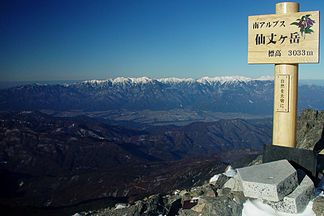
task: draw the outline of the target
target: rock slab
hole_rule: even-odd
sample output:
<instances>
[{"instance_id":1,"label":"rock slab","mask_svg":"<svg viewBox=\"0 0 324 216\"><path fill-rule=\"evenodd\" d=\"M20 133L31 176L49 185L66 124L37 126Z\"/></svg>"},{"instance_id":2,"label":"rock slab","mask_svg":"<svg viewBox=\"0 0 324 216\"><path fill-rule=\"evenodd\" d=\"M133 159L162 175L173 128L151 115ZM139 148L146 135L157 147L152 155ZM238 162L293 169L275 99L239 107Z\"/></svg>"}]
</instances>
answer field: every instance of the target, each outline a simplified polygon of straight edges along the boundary
<instances>
[{"instance_id":1,"label":"rock slab","mask_svg":"<svg viewBox=\"0 0 324 216\"><path fill-rule=\"evenodd\" d=\"M233 176L235 177L229 179L224 185L223 187L226 188L230 188L232 192L233 191L243 191L242 184L240 179L238 175Z\"/></svg>"},{"instance_id":2,"label":"rock slab","mask_svg":"<svg viewBox=\"0 0 324 216\"><path fill-rule=\"evenodd\" d=\"M268 204L277 210L281 212L296 214L301 212L305 209L309 202L312 198L314 194L314 185L312 180L306 175L303 179L299 186L290 194L285 197L282 201L276 202L267 202L267 205Z\"/></svg>"},{"instance_id":3,"label":"rock slab","mask_svg":"<svg viewBox=\"0 0 324 216\"><path fill-rule=\"evenodd\" d=\"M238 169L238 174L241 181L242 182L243 192L246 197L254 198L258 198L269 201L277 202L283 200L283 198L289 194L297 188L298 184L297 173L293 166L286 160L277 161L266 163Z\"/></svg>"}]
</instances>

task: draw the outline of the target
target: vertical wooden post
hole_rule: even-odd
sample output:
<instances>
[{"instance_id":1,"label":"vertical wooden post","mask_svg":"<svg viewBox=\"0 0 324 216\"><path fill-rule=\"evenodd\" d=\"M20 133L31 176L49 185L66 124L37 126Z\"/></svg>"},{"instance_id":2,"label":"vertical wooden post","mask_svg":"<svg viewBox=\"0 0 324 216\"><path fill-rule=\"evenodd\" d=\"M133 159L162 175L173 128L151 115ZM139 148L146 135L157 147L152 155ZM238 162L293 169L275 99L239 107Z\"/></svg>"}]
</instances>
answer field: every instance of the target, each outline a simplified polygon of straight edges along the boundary
<instances>
[{"instance_id":1,"label":"vertical wooden post","mask_svg":"<svg viewBox=\"0 0 324 216\"><path fill-rule=\"evenodd\" d=\"M298 88L298 64L275 64L274 85L274 103L273 126L273 145L283 146L288 147L296 147L296 136L297 114ZM276 14L283 14L299 12L299 4L294 2L284 2L276 4Z\"/></svg>"}]
</instances>

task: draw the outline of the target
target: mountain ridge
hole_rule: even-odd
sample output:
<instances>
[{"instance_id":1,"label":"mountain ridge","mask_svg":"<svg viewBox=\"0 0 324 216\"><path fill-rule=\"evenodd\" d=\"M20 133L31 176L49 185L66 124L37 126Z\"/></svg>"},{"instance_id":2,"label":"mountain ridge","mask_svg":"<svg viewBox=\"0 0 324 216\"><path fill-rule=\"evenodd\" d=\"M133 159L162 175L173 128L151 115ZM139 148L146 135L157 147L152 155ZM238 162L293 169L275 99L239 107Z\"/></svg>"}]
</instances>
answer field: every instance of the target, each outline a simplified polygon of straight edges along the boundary
<instances>
[{"instance_id":1,"label":"mountain ridge","mask_svg":"<svg viewBox=\"0 0 324 216\"><path fill-rule=\"evenodd\" d=\"M202 79L194 82L186 80L178 80L174 83L174 79L159 81L154 79L144 78L138 78L138 80L127 78L117 78L113 80L99 81L86 81L73 84L59 85L43 85L41 84L27 85L0 90L0 110L36 110L49 109L62 111L67 110L99 111L104 110L118 110L122 109L131 110L141 110L145 109L154 110L168 110L176 108L185 108L197 110L209 110L223 112L269 113L271 112L270 103L272 98L271 93L273 85L271 81L265 80L254 80L246 78L242 80L238 78L229 77L223 78ZM260 106L256 108L258 103Z\"/></svg>"},{"instance_id":2,"label":"mountain ridge","mask_svg":"<svg viewBox=\"0 0 324 216\"><path fill-rule=\"evenodd\" d=\"M199 111L207 111L227 113L240 113L262 115L271 115L273 111L273 81L266 78L255 79L238 77L220 77L216 78L202 78L197 80L173 78L160 80L147 78L118 78L111 80L77 82L79 83L60 85L62 84L48 85L38 84L26 85L0 90L0 110L4 111L43 110L69 111L76 110L87 112L91 112L113 110L126 110L130 111L147 110L166 110L183 109ZM299 109L307 108L324 109L324 86L303 85L299 87Z\"/></svg>"},{"instance_id":3,"label":"mountain ridge","mask_svg":"<svg viewBox=\"0 0 324 216\"><path fill-rule=\"evenodd\" d=\"M262 76L258 78L253 78L242 76L225 76L209 77L207 76L196 79L192 78L179 78L175 77L157 78L156 79L147 77L142 77L135 78L129 77L118 77L110 79L88 80L83 81L83 83L103 84L104 83L120 84L127 83L140 84L145 84L151 82L155 82L155 81L167 84L168 83L195 83L193 82L200 83L213 83L218 82L223 84L227 82L243 82L256 81L256 80L260 81L273 80L273 77L267 76Z\"/></svg>"}]
</instances>

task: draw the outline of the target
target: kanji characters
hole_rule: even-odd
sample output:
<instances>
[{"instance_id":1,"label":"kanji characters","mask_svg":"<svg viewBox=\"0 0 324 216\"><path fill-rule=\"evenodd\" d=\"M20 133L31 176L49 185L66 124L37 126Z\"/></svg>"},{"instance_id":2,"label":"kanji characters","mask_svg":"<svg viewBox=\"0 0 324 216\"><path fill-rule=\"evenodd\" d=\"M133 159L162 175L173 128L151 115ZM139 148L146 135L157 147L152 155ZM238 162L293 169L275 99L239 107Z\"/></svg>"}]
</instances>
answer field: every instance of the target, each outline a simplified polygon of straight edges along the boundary
<instances>
[{"instance_id":1,"label":"kanji characters","mask_svg":"<svg viewBox=\"0 0 324 216\"><path fill-rule=\"evenodd\" d=\"M256 45L265 44L266 39L264 35L262 34L257 34L255 39L256 43Z\"/></svg>"},{"instance_id":2,"label":"kanji characters","mask_svg":"<svg viewBox=\"0 0 324 216\"><path fill-rule=\"evenodd\" d=\"M272 33L268 35L260 34L256 34L255 40L255 44L258 45L264 45L277 44L278 41L280 44L280 45L288 42L291 44L299 43L301 37L299 32L294 32L289 35L278 35L274 33ZM288 39L289 37L289 41Z\"/></svg>"},{"instance_id":3,"label":"kanji characters","mask_svg":"<svg viewBox=\"0 0 324 216\"><path fill-rule=\"evenodd\" d=\"M271 57L280 57L281 55L281 50L268 50L268 56Z\"/></svg>"},{"instance_id":4,"label":"kanji characters","mask_svg":"<svg viewBox=\"0 0 324 216\"><path fill-rule=\"evenodd\" d=\"M299 43L300 39L300 36L298 32L293 32L295 33L291 33L290 37L290 41L291 45L293 43Z\"/></svg>"},{"instance_id":5,"label":"kanji characters","mask_svg":"<svg viewBox=\"0 0 324 216\"><path fill-rule=\"evenodd\" d=\"M276 44L276 42L275 38L277 35L273 33L272 32L270 36L268 36L269 42L268 41L267 45L270 44Z\"/></svg>"}]
</instances>

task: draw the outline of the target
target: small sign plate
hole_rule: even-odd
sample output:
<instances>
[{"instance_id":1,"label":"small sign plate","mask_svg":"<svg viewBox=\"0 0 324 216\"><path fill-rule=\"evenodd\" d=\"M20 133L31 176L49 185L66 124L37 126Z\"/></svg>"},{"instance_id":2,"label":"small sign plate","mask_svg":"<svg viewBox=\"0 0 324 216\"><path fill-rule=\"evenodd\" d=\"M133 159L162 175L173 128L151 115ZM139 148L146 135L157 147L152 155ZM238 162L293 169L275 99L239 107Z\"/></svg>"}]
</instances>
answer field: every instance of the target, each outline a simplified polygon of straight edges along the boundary
<instances>
[{"instance_id":1,"label":"small sign plate","mask_svg":"<svg viewBox=\"0 0 324 216\"><path fill-rule=\"evenodd\" d=\"M311 11L309 12L302 12L286 14L282 14L253 16L249 16L248 21L248 64L269 64L292 63L298 64L299 63L319 63L319 32L320 16L319 11Z\"/></svg>"},{"instance_id":2,"label":"small sign plate","mask_svg":"<svg viewBox=\"0 0 324 216\"><path fill-rule=\"evenodd\" d=\"M275 78L276 91L275 91L277 95L276 94L275 99L278 101L275 101L275 110L278 112L289 112L289 92L290 76L288 75L277 75Z\"/></svg>"}]
</instances>

